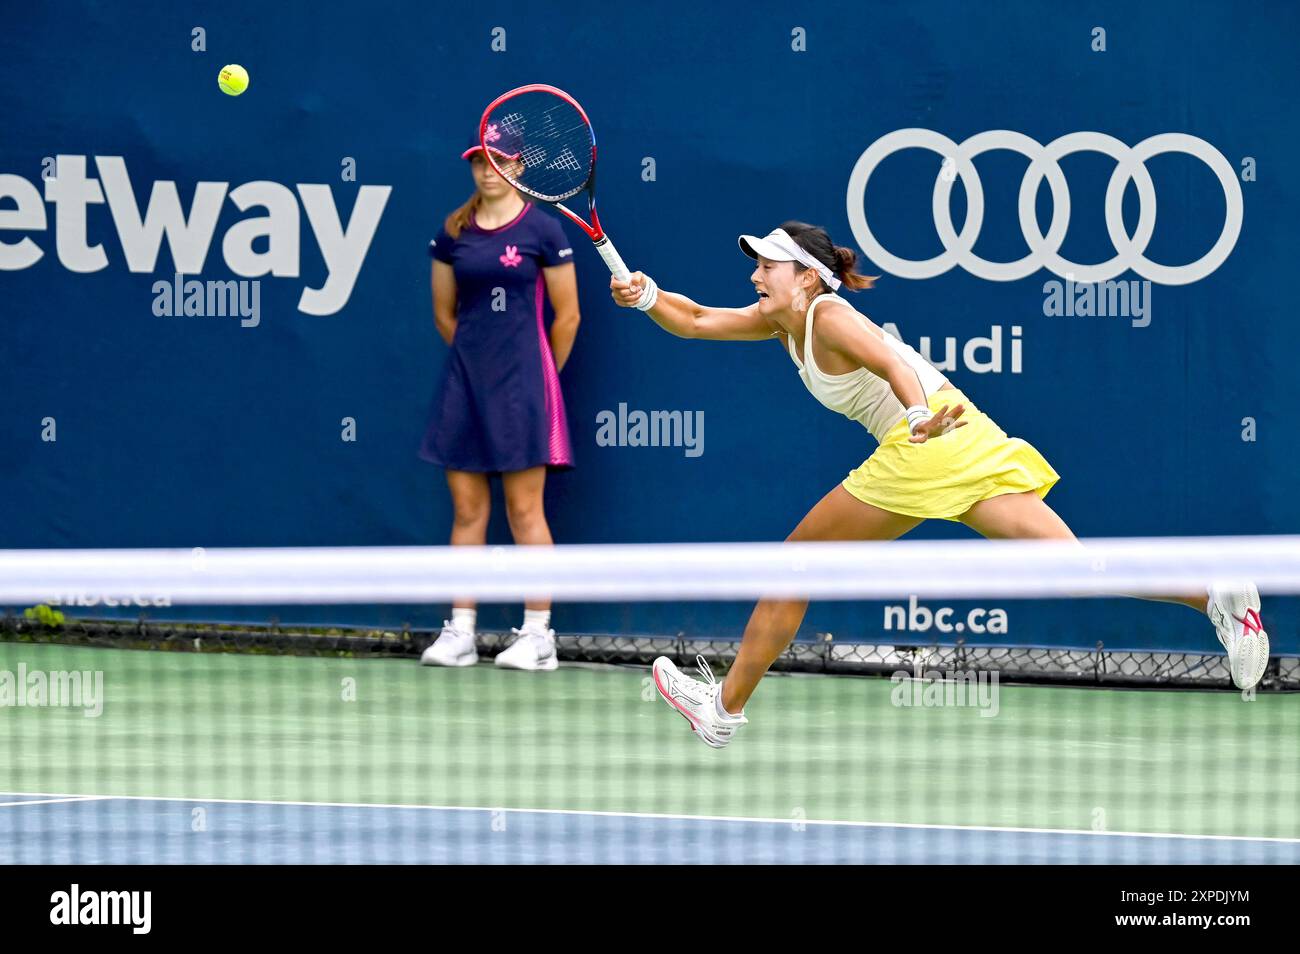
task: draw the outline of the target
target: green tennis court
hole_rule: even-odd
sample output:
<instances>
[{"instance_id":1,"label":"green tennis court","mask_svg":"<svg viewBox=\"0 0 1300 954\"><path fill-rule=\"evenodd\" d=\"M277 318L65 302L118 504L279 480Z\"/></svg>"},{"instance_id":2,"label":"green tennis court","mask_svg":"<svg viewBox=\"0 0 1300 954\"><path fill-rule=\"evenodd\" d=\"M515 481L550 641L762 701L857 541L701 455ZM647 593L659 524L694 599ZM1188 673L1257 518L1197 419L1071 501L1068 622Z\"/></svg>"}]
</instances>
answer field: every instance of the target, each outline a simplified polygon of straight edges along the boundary
<instances>
[{"instance_id":1,"label":"green tennis court","mask_svg":"<svg viewBox=\"0 0 1300 954\"><path fill-rule=\"evenodd\" d=\"M744 740L720 752L703 746L653 692L644 668L571 665L543 675L503 671L486 664L460 670L423 668L409 661L162 652L0 643L0 670L103 672L102 713L89 718L84 708L13 706L0 711L0 791L7 793L0 817L8 862L34 862L58 840L70 861L128 830L134 843L157 847L164 860L214 860L191 823L200 807L246 830L225 832L232 850L257 853L259 846L348 842L360 862L423 846L447 861L512 860L508 837L479 844L518 818L564 820L565 834L533 832L531 846L595 839L663 838L655 827L584 829L591 819L710 825L707 834L682 841L716 857L759 829L788 838L819 830L840 846L849 834L890 850L890 860L945 860L957 861L1116 860L1174 841L1187 860L1209 859L1218 850L1255 860L1300 860L1300 701L1293 693L1260 694L1251 702L1232 692L1123 690L1001 685L992 708L896 705L896 686L888 679L819 675L773 676L754 699ZM399 806L436 814L468 810L453 826L432 831ZM263 805L257 818L233 819L233 806ZM296 806L296 818L278 815L262 802Z\"/></svg>"}]
</instances>

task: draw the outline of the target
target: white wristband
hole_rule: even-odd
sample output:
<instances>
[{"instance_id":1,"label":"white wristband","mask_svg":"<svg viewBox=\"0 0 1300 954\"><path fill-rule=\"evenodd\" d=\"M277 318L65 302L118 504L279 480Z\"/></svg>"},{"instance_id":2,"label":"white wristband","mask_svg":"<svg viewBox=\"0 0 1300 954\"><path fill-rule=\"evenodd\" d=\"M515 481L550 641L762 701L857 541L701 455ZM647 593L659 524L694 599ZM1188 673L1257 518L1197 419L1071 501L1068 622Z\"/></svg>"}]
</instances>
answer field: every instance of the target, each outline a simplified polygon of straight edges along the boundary
<instances>
[{"instance_id":1,"label":"white wristband","mask_svg":"<svg viewBox=\"0 0 1300 954\"><path fill-rule=\"evenodd\" d=\"M906 409L905 413L909 426L909 432L914 433L918 424L924 423L931 419L934 413L927 406L921 405L915 405Z\"/></svg>"},{"instance_id":2,"label":"white wristband","mask_svg":"<svg viewBox=\"0 0 1300 954\"><path fill-rule=\"evenodd\" d=\"M657 301L658 295L658 286L650 276L645 276L646 286L643 291L635 306L639 310L644 312L653 308Z\"/></svg>"}]
</instances>

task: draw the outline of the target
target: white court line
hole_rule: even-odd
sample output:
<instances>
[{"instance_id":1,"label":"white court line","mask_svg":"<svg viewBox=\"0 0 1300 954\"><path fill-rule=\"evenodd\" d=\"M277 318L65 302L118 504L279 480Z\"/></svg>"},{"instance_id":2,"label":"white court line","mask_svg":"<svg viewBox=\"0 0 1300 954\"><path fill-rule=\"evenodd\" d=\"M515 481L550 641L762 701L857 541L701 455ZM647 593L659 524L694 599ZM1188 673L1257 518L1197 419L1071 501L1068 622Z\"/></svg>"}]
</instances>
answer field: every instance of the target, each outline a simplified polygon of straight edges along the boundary
<instances>
[{"instance_id":1,"label":"white court line","mask_svg":"<svg viewBox=\"0 0 1300 954\"><path fill-rule=\"evenodd\" d=\"M0 796L27 795L50 795L53 799L71 801L94 799L170 802L371 809L393 809L419 811L510 812L524 814L583 816L651 820L696 821L785 825L795 824L844 827L1022 834L1043 834L1209 841L1232 841L1300 845L1300 838L1173 833L1095 831L1090 829L1067 829L859 821L628 812L585 810L465 806L450 806L378 803L361 803L119 795L60 795L56 793L0 792Z\"/></svg>"},{"instance_id":2,"label":"white court line","mask_svg":"<svg viewBox=\"0 0 1300 954\"><path fill-rule=\"evenodd\" d=\"M0 803L0 808L33 805L39 805L109 799L114 796L70 796L36 799L24 801L6 802ZM46 793L14 793L6 792L0 794L7 795L42 794Z\"/></svg>"}]
</instances>

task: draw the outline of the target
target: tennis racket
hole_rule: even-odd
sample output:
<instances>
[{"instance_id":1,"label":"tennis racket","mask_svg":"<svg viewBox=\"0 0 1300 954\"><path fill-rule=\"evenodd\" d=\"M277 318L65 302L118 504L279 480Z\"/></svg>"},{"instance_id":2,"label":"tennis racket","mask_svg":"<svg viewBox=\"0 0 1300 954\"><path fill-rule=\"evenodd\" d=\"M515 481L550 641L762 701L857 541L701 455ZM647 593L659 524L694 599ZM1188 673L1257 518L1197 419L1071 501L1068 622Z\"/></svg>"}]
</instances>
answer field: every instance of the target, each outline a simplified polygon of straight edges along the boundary
<instances>
[{"instance_id":1,"label":"tennis racket","mask_svg":"<svg viewBox=\"0 0 1300 954\"><path fill-rule=\"evenodd\" d=\"M572 96L553 86L534 84L510 90L489 104L482 117L479 134L483 151L494 170L520 192L556 208L589 235L600 255L616 279L628 280L629 271L600 224L596 207L595 184L596 148L594 133L585 111ZM563 204L585 190L588 195L590 224Z\"/></svg>"}]
</instances>

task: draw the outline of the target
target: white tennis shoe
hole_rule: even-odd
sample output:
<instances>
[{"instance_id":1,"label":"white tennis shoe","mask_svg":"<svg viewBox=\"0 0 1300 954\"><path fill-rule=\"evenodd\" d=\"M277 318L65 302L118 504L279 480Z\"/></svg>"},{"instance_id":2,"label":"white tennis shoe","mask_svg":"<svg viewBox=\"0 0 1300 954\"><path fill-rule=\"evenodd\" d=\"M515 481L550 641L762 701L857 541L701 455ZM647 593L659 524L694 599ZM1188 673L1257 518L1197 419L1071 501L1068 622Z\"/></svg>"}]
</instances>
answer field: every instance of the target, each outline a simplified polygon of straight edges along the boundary
<instances>
[{"instance_id":1,"label":"white tennis shoe","mask_svg":"<svg viewBox=\"0 0 1300 954\"><path fill-rule=\"evenodd\" d=\"M558 657L556 649L555 635L554 630L531 626L527 626L521 629L511 629L519 637L509 647L496 656L495 663L498 667L530 671L555 671L558 667Z\"/></svg>"},{"instance_id":2,"label":"white tennis shoe","mask_svg":"<svg viewBox=\"0 0 1300 954\"><path fill-rule=\"evenodd\" d=\"M689 721L693 732L711 747L720 748L728 745L737 729L748 722L744 714L723 716L719 711L717 701L721 688L703 656L697 656L697 667L704 677L702 681L682 673L670 659L662 656L655 659L652 669L655 685L663 699Z\"/></svg>"},{"instance_id":3,"label":"white tennis shoe","mask_svg":"<svg viewBox=\"0 0 1300 954\"><path fill-rule=\"evenodd\" d=\"M1208 615L1216 628L1219 639L1227 652L1230 671L1234 684L1243 691L1254 687L1264 675L1269 659L1269 641L1259 614L1260 600L1255 584L1217 583L1208 588Z\"/></svg>"},{"instance_id":4,"label":"white tennis shoe","mask_svg":"<svg viewBox=\"0 0 1300 954\"><path fill-rule=\"evenodd\" d=\"M475 637L473 633L463 631L456 627L452 621L444 621L444 625L440 634L434 642L423 651L420 661L422 665L453 667L462 667L475 665L478 661Z\"/></svg>"}]
</instances>

